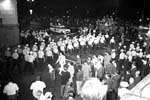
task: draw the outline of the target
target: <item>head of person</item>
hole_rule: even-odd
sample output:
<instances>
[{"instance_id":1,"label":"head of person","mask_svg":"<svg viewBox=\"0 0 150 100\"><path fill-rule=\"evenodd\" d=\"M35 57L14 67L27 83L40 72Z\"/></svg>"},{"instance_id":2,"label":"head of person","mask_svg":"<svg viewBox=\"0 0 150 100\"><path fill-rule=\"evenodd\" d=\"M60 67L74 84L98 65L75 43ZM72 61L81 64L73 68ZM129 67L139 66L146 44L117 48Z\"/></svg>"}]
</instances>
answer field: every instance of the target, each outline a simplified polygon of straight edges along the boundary
<instances>
[{"instance_id":1,"label":"head of person","mask_svg":"<svg viewBox=\"0 0 150 100\"><path fill-rule=\"evenodd\" d=\"M107 89L108 88L104 88L106 87L99 81L100 80L96 78L92 78L90 79L89 79L84 82L83 83L81 87L81 93L80 93L83 100L102 100L106 93Z\"/></svg>"},{"instance_id":2,"label":"head of person","mask_svg":"<svg viewBox=\"0 0 150 100\"><path fill-rule=\"evenodd\" d=\"M68 67L66 64L63 68L65 72L66 70L67 72Z\"/></svg>"},{"instance_id":3,"label":"head of person","mask_svg":"<svg viewBox=\"0 0 150 100\"><path fill-rule=\"evenodd\" d=\"M41 77L40 76L36 76L36 81L40 81L41 79Z\"/></svg>"},{"instance_id":4,"label":"head of person","mask_svg":"<svg viewBox=\"0 0 150 100\"><path fill-rule=\"evenodd\" d=\"M81 55L77 54L77 58L80 58L80 56Z\"/></svg>"},{"instance_id":5,"label":"head of person","mask_svg":"<svg viewBox=\"0 0 150 100\"><path fill-rule=\"evenodd\" d=\"M127 88L129 86L128 82L124 81L121 81L120 84L120 88Z\"/></svg>"},{"instance_id":6,"label":"head of person","mask_svg":"<svg viewBox=\"0 0 150 100\"><path fill-rule=\"evenodd\" d=\"M131 77L129 79L129 84L130 84L134 83L134 79L135 78Z\"/></svg>"},{"instance_id":7,"label":"head of person","mask_svg":"<svg viewBox=\"0 0 150 100\"><path fill-rule=\"evenodd\" d=\"M40 90L37 91L37 95L39 98L42 94L42 91Z\"/></svg>"},{"instance_id":8,"label":"head of person","mask_svg":"<svg viewBox=\"0 0 150 100\"><path fill-rule=\"evenodd\" d=\"M45 98L49 99L53 97L53 94L50 92L46 92L45 94Z\"/></svg>"},{"instance_id":9,"label":"head of person","mask_svg":"<svg viewBox=\"0 0 150 100\"><path fill-rule=\"evenodd\" d=\"M140 76L140 71L139 70L135 72L135 76L138 76L136 77Z\"/></svg>"}]
</instances>

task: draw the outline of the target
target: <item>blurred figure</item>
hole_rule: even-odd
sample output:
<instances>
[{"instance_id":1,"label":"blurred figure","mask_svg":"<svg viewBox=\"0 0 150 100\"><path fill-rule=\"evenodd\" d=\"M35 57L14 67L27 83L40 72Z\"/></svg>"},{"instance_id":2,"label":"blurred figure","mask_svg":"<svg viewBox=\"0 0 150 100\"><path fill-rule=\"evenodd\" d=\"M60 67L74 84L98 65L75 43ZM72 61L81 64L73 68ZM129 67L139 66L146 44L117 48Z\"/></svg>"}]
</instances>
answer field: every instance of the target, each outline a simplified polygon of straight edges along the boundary
<instances>
[{"instance_id":1,"label":"blurred figure","mask_svg":"<svg viewBox=\"0 0 150 100\"><path fill-rule=\"evenodd\" d=\"M59 70L59 74L61 74L61 70L62 71L64 66L66 63L66 57L60 52L59 56L56 62L56 65L58 62L60 66Z\"/></svg>"},{"instance_id":2,"label":"blurred figure","mask_svg":"<svg viewBox=\"0 0 150 100\"><path fill-rule=\"evenodd\" d=\"M74 67L72 63L68 62L68 71L70 74L70 78L69 80L72 84L73 82L73 80L75 71Z\"/></svg>"},{"instance_id":3,"label":"blurred figure","mask_svg":"<svg viewBox=\"0 0 150 100\"><path fill-rule=\"evenodd\" d=\"M90 78L92 79L89 79L84 82L83 83L81 87L81 96L83 100L103 100L104 97L107 91L107 87L100 82L99 79L95 78Z\"/></svg>"},{"instance_id":4,"label":"blurred figure","mask_svg":"<svg viewBox=\"0 0 150 100\"><path fill-rule=\"evenodd\" d=\"M33 97L35 97L37 99L40 97L37 95L39 90L40 91L43 93L44 88L46 88L46 84L42 81L40 80L40 76L37 76L36 79L36 81L31 84L30 89L31 91L32 89L32 93Z\"/></svg>"},{"instance_id":5,"label":"blurred figure","mask_svg":"<svg viewBox=\"0 0 150 100\"><path fill-rule=\"evenodd\" d=\"M82 69L82 65L81 67L78 67L76 74L76 91L78 96L80 93L80 89L83 79L83 71L80 69Z\"/></svg>"},{"instance_id":6,"label":"blurred figure","mask_svg":"<svg viewBox=\"0 0 150 100\"><path fill-rule=\"evenodd\" d=\"M129 92L129 90L127 89L129 85L128 82L122 81L120 83L120 87L118 91L118 96L121 97L125 94Z\"/></svg>"},{"instance_id":7,"label":"blurred figure","mask_svg":"<svg viewBox=\"0 0 150 100\"><path fill-rule=\"evenodd\" d=\"M88 80L86 79L90 78L91 73L91 69L90 64L89 66L87 62L84 62L82 66L83 76L83 80Z\"/></svg>"},{"instance_id":8,"label":"blurred figure","mask_svg":"<svg viewBox=\"0 0 150 100\"><path fill-rule=\"evenodd\" d=\"M51 100L53 96L51 92L47 92L46 91L45 96L42 91L38 90L37 92L38 98L37 100Z\"/></svg>"},{"instance_id":9,"label":"blurred figure","mask_svg":"<svg viewBox=\"0 0 150 100\"><path fill-rule=\"evenodd\" d=\"M61 92L60 96L63 97L64 93L65 86L66 86L68 82L70 77L70 73L67 71L67 67L65 65L64 68L61 73Z\"/></svg>"},{"instance_id":10,"label":"blurred figure","mask_svg":"<svg viewBox=\"0 0 150 100\"><path fill-rule=\"evenodd\" d=\"M3 90L3 93L7 95L7 99L10 100L17 100L17 96L18 96L19 89L18 85L10 80L8 83L9 84L6 84Z\"/></svg>"}]
</instances>

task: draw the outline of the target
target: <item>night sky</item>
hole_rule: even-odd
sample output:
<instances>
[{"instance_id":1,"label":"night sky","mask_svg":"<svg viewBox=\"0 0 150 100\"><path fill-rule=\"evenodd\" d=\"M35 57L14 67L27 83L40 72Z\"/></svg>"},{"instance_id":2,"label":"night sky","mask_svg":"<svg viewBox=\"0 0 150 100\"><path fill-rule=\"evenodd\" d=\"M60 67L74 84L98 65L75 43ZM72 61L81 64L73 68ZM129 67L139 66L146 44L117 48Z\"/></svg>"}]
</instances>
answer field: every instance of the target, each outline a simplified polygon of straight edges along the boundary
<instances>
[{"instance_id":1,"label":"night sky","mask_svg":"<svg viewBox=\"0 0 150 100\"><path fill-rule=\"evenodd\" d=\"M108 12L111 12L112 10L116 10L118 11L118 15L126 17L140 16L144 13L144 17L149 17L148 14L149 13L148 11L150 8L150 0L34 0L34 2L33 3L29 2L26 1L28 0L17 0L18 2L18 12L21 16L22 15L28 14L29 9L31 9L32 8L36 14L41 15L48 15L46 14L53 15L74 15L83 16L81 15L88 16L99 16L104 15Z\"/></svg>"}]
</instances>

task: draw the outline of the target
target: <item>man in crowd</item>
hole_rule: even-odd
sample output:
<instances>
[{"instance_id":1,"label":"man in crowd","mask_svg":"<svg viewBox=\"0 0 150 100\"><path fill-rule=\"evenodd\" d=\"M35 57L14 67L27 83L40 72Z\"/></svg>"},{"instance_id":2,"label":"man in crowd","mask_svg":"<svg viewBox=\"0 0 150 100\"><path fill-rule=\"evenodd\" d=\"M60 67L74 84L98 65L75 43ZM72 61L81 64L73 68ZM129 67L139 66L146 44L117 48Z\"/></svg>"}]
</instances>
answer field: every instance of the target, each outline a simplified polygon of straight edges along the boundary
<instances>
[{"instance_id":1,"label":"man in crowd","mask_svg":"<svg viewBox=\"0 0 150 100\"><path fill-rule=\"evenodd\" d=\"M79 64L77 69L76 76L76 87L77 95L81 94L80 93L80 89L83 79L83 75L82 66L80 65Z\"/></svg>"},{"instance_id":2,"label":"man in crowd","mask_svg":"<svg viewBox=\"0 0 150 100\"><path fill-rule=\"evenodd\" d=\"M33 97L35 97L37 100L39 96L37 94L38 91L41 91L43 93L44 88L46 88L46 84L42 81L40 80L40 76L37 76L36 79L36 81L31 84L30 89L31 91L32 89L32 93Z\"/></svg>"},{"instance_id":3,"label":"man in crowd","mask_svg":"<svg viewBox=\"0 0 150 100\"><path fill-rule=\"evenodd\" d=\"M64 66L66 63L66 57L60 52L59 56L56 62L56 65L58 62L60 66L59 71L60 74L61 72L62 71Z\"/></svg>"},{"instance_id":4,"label":"man in crowd","mask_svg":"<svg viewBox=\"0 0 150 100\"><path fill-rule=\"evenodd\" d=\"M64 90L67 83L69 82L70 74L67 70L67 66L64 66L62 71L61 74L61 88L60 95L62 98L64 94Z\"/></svg>"},{"instance_id":5,"label":"man in crowd","mask_svg":"<svg viewBox=\"0 0 150 100\"><path fill-rule=\"evenodd\" d=\"M100 82L97 78L92 78L87 80L82 84L81 89L81 96L83 100L104 100L105 94L106 96L107 88L107 87Z\"/></svg>"},{"instance_id":6,"label":"man in crowd","mask_svg":"<svg viewBox=\"0 0 150 100\"><path fill-rule=\"evenodd\" d=\"M68 62L68 71L70 74L70 78L69 80L72 84L73 82L74 77L75 69L73 65L73 63Z\"/></svg>"},{"instance_id":7,"label":"man in crowd","mask_svg":"<svg viewBox=\"0 0 150 100\"><path fill-rule=\"evenodd\" d=\"M18 92L19 94L19 89L18 85L10 80L8 83L9 84L6 84L3 90L3 93L7 95L7 99L10 100L17 100Z\"/></svg>"},{"instance_id":8,"label":"man in crowd","mask_svg":"<svg viewBox=\"0 0 150 100\"><path fill-rule=\"evenodd\" d=\"M21 67L19 61L19 55L17 49L15 49L12 55L13 61L12 71L14 71L17 65L17 69L20 74L21 72Z\"/></svg>"}]
</instances>

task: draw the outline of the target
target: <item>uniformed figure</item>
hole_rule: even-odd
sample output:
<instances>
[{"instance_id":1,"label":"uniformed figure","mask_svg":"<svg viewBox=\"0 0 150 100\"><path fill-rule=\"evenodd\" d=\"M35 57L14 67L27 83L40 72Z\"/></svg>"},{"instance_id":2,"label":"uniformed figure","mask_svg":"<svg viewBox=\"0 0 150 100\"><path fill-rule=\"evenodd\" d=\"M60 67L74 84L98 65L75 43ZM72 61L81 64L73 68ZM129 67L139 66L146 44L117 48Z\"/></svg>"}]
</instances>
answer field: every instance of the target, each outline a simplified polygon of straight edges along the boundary
<instances>
[{"instance_id":1,"label":"uniformed figure","mask_svg":"<svg viewBox=\"0 0 150 100\"><path fill-rule=\"evenodd\" d=\"M121 70L124 63L124 60L126 56L123 49L121 49L121 53L119 55L119 61L118 70L120 71Z\"/></svg>"},{"instance_id":2,"label":"uniformed figure","mask_svg":"<svg viewBox=\"0 0 150 100\"><path fill-rule=\"evenodd\" d=\"M69 61L68 63L68 72L70 73L70 77L69 80L72 84L73 82L74 74L75 72L73 64L72 65Z\"/></svg>"},{"instance_id":3,"label":"uniformed figure","mask_svg":"<svg viewBox=\"0 0 150 100\"><path fill-rule=\"evenodd\" d=\"M23 52L20 44L19 46L18 44L17 49L19 56L19 61L22 62L23 60L23 56L24 58L23 53Z\"/></svg>"},{"instance_id":4,"label":"uniformed figure","mask_svg":"<svg viewBox=\"0 0 150 100\"><path fill-rule=\"evenodd\" d=\"M46 57L46 62L47 64L51 64L52 66L53 62L53 54L51 48L48 46L46 49L46 55L45 53Z\"/></svg>"},{"instance_id":5,"label":"uniformed figure","mask_svg":"<svg viewBox=\"0 0 150 100\"><path fill-rule=\"evenodd\" d=\"M28 58L29 66L28 64L29 70L31 73L32 74L34 74L34 61L35 59L32 51L30 51ZM26 65L26 67L27 67L27 66Z\"/></svg>"},{"instance_id":6,"label":"uniformed figure","mask_svg":"<svg viewBox=\"0 0 150 100\"><path fill-rule=\"evenodd\" d=\"M68 41L67 50L69 54L72 54L73 52L73 47L71 39Z\"/></svg>"},{"instance_id":7,"label":"uniformed figure","mask_svg":"<svg viewBox=\"0 0 150 100\"><path fill-rule=\"evenodd\" d=\"M10 71L10 65L11 65L10 61L12 57L11 56L11 51L9 47L8 47L6 51L5 52L5 56L7 63L7 69L5 69L9 71L8 72Z\"/></svg>"},{"instance_id":8,"label":"uniformed figure","mask_svg":"<svg viewBox=\"0 0 150 100\"><path fill-rule=\"evenodd\" d=\"M21 73L21 69L19 61L19 55L17 51L17 50L16 48L12 54L13 62L12 71L14 71L17 65L17 69L19 73Z\"/></svg>"},{"instance_id":9,"label":"uniformed figure","mask_svg":"<svg viewBox=\"0 0 150 100\"><path fill-rule=\"evenodd\" d=\"M38 63L39 67L38 65L39 69L40 70L44 70L44 60L45 62L44 52L42 48L40 48L40 50L38 52L38 57L39 65Z\"/></svg>"},{"instance_id":10,"label":"uniformed figure","mask_svg":"<svg viewBox=\"0 0 150 100\"><path fill-rule=\"evenodd\" d=\"M110 40L110 44L111 48L114 48L115 44L115 40L113 36Z\"/></svg>"},{"instance_id":11,"label":"uniformed figure","mask_svg":"<svg viewBox=\"0 0 150 100\"><path fill-rule=\"evenodd\" d=\"M79 42L76 38L73 43L74 50L76 54L79 53Z\"/></svg>"},{"instance_id":12,"label":"uniformed figure","mask_svg":"<svg viewBox=\"0 0 150 100\"><path fill-rule=\"evenodd\" d=\"M19 92L19 88L17 84L11 81L9 82L8 83L5 87L4 86L3 93L7 95L7 99L10 100L17 100L18 92Z\"/></svg>"},{"instance_id":13,"label":"uniformed figure","mask_svg":"<svg viewBox=\"0 0 150 100\"><path fill-rule=\"evenodd\" d=\"M56 62L58 58L59 54L59 52L58 47L55 43L52 48L53 52L54 62Z\"/></svg>"},{"instance_id":14,"label":"uniformed figure","mask_svg":"<svg viewBox=\"0 0 150 100\"><path fill-rule=\"evenodd\" d=\"M63 40L60 46L60 51L64 53L65 55L66 51L65 48L66 50L66 46L64 42Z\"/></svg>"}]
</instances>

